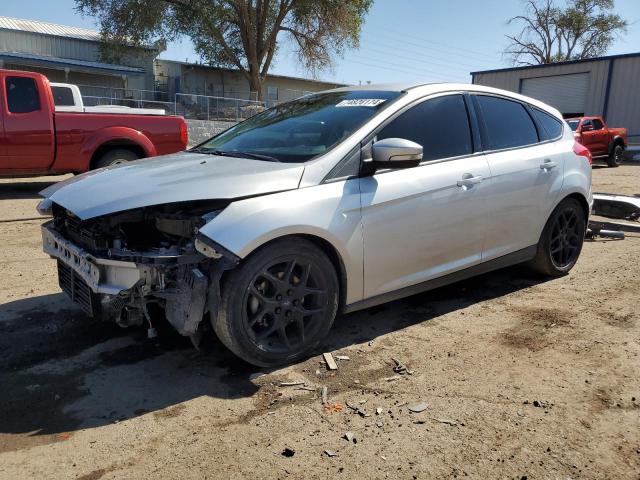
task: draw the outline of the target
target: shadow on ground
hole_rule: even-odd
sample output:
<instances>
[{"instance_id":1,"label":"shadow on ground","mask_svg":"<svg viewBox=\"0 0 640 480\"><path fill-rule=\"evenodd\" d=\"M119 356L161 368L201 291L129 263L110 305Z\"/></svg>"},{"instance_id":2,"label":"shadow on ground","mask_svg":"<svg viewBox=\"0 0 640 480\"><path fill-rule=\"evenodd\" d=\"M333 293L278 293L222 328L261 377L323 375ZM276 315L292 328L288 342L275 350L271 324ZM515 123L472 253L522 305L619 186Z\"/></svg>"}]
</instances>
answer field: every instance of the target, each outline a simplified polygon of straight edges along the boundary
<instances>
[{"instance_id":1,"label":"shadow on ground","mask_svg":"<svg viewBox=\"0 0 640 480\"><path fill-rule=\"evenodd\" d=\"M227 399L253 396L258 389L249 376L259 370L237 359L211 335L200 352L193 349L189 340L163 328L158 338L149 340L144 329L124 329L89 319L82 312L69 306L62 293L8 303L3 308L8 313L0 316L0 433L42 435L100 426L162 409L204 395ZM340 317L326 340L315 353L370 341L384 334L437 318L442 315L540 283L542 279L533 276L521 267L514 267L370 309ZM52 312L50 307L61 305L67 307ZM8 448L0 443L0 451Z\"/></svg>"},{"instance_id":2,"label":"shadow on ground","mask_svg":"<svg viewBox=\"0 0 640 480\"><path fill-rule=\"evenodd\" d=\"M17 181L4 182L0 183L0 200L17 199L37 199L41 198L39 192L57 182L57 181L46 180L38 181L40 180L26 181L15 180Z\"/></svg>"}]
</instances>

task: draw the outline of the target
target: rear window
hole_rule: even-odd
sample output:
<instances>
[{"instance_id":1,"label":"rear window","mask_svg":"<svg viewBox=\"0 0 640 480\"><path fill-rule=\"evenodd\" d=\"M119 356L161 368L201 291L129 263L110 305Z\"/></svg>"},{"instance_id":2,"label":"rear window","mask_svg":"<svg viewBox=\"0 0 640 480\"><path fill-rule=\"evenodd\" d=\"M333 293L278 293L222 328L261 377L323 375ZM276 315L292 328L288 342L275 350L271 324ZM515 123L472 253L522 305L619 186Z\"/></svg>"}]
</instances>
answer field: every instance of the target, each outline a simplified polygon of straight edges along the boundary
<instances>
[{"instance_id":1,"label":"rear window","mask_svg":"<svg viewBox=\"0 0 640 480\"><path fill-rule=\"evenodd\" d=\"M540 133L542 140L548 140L555 139L561 136L562 132L562 123L557 119L551 115L535 108L532 108L533 113L538 123L542 127L542 131Z\"/></svg>"},{"instance_id":2,"label":"rear window","mask_svg":"<svg viewBox=\"0 0 640 480\"><path fill-rule=\"evenodd\" d=\"M8 110L12 113L27 113L40 110L40 101L37 86L35 80L27 77L6 77L5 82Z\"/></svg>"},{"instance_id":3,"label":"rear window","mask_svg":"<svg viewBox=\"0 0 640 480\"><path fill-rule=\"evenodd\" d=\"M51 87L54 99L55 106L74 106L74 101L72 89L68 87L53 86Z\"/></svg>"},{"instance_id":4,"label":"rear window","mask_svg":"<svg viewBox=\"0 0 640 480\"><path fill-rule=\"evenodd\" d=\"M523 105L518 102L496 97L478 95L477 100L480 107L489 149L495 150L530 145L539 142L538 134L534 123Z\"/></svg>"}]
</instances>

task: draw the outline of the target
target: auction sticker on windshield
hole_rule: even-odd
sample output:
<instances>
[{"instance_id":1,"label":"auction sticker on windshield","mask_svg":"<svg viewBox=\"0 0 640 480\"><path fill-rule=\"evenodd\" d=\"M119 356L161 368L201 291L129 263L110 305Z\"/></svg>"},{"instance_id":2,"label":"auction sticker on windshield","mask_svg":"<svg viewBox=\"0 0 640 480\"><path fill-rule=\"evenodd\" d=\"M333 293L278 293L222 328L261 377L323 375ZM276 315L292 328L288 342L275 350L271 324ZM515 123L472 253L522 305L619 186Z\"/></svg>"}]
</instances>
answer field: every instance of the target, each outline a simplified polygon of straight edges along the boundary
<instances>
[{"instance_id":1,"label":"auction sticker on windshield","mask_svg":"<svg viewBox=\"0 0 640 480\"><path fill-rule=\"evenodd\" d=\"M343 100L336 105L336 107L375 107L385 102L385 99L347 99Z\"/></svg>"}]
</instances>

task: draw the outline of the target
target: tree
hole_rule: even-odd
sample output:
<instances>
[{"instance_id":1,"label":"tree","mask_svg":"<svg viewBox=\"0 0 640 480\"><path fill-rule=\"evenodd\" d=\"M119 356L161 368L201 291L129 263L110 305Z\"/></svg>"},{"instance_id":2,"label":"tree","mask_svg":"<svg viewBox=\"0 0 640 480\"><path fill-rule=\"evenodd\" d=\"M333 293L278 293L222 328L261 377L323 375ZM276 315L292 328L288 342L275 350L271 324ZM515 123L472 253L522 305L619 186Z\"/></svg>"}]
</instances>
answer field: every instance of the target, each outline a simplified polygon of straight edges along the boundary
<instances>
[{"instance_id":1,"label":"tree","mask_svg":"<svg viewBox=\"0 0 640 480\"><path fill-rule=\"evenodd\" d=\"M345 49L358 47L361 26L373 0L76 0L77 9L83 14L98 17L107 55L117 55L125 44L139 46L174 40L181 37L191 38L197 52L206 63L217 66L236 68L242 72L249 84L251 92L256 92L261 99L263 81L271 66L281 41L286 37L292 42L302 65L314 73L331 65L334 54L341 55Z\"/></svg>"},{"instance_id":2,"label":"tree","mask_svg":"<svg viewBox=\"0 0 640 480\"><path fill-rule=\"evenodd\" d=\"M511 42L504 53L510 57L515 65L537 65L569 60L590 58L603 55L609 48L617 35L625 32L628 22L616 14L610 13L614 7L614 0L570 0L564 8L557 7L554 0L523 0L525 5L525 14L509 19L508 23L518 23L523 25L522 30L515 36L506 35Z\"/></svg>"}]
</instances>

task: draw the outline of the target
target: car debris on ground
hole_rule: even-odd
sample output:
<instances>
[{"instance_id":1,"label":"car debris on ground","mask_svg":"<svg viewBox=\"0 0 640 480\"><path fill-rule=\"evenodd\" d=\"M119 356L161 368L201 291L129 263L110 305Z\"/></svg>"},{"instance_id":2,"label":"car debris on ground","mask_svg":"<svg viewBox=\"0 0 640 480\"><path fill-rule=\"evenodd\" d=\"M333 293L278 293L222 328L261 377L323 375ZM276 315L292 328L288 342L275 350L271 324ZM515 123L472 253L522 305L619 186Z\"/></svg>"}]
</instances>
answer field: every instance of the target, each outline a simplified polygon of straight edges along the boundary
<instances>
[{"instance_id":1,"label":"car debris on ground","mask_svg":"<svg viewBox=\"0 0 640 480\"><path fill-rule=\"evenodd\" d=\"M594 239L597 237L621 240L625 238L625 232L632 233L640 233L640 201L640 197L619 195L606 193L594 193L594 202L592 210L592 214L598 217L604 217L608 219L623 220L621 221L610 221L592 217L589 221L588 228L586 235L586 239Z\"/></svg>"},{"instance_id":2,"label":"car debris on ground","mask_svg":"<svg viewBox=\"0 0 640 480\"><path fill-rule=\"evenodd\" d=\"M409 405L408 410L413 413L418 413L422 412L428 408L428 406L427 402L422 402L415 405L410 406Z\"/></svg>"},{"instance_id":3,"label":"car debris on ground","mask_svg":"<svg viewBox=\"0 0 640 480\"><path fill-rule=\"evenodd\" d=\"M390 359L395 363L395 366L393 367L393 371L398 374L402 375L406 374L411 375L414 373L413 370L411 370L399 360L395 358Z\"/></svg>"},{"instance_id":4,"label":"car debris on ground","mask_svg":"<svg viewBox=\"0 0 640 480\"><path fill-rule=\"evenodd\" d=\"M323 356L325 362L328 370L337 370L338 368L337 364L334 359L333 355L330 353L324 353Z\"/></svg>"}]
</instances>

